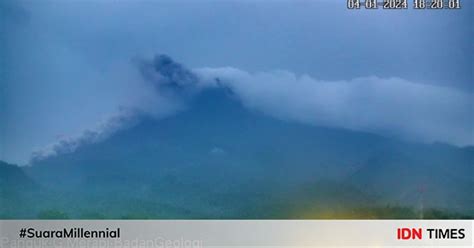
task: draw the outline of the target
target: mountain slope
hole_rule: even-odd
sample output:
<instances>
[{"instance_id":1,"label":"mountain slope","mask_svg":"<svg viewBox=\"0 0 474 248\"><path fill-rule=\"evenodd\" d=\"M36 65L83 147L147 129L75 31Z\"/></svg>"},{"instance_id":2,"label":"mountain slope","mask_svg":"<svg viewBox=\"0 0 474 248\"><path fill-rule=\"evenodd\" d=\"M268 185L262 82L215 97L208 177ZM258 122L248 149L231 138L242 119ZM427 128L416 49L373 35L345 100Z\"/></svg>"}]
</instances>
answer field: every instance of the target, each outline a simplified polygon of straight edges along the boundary
<instances>
[{"instance_id":1,"label":"mountain slope","mask_svg":"<svg viewBox=\"0 0 474 248\"><path fill-rule=\"evenodd\" d=\"M24 208L23 204L31 198L31 197L39 192L40 186L29 177L25 173L22 168L2 161L0 161L0 218L9 218L27 214L28 210Z\"/></svg>"},{"instance_id":2,"label":"mountain slope","mask_svg":"<svg viewBox=\"0 0 474 248\"><path fill-rule=\"evenodd\" d=\"M5 190L26 190L34 188L36 186L34 182L25 174L22 168L15 165L0 161L0 189Z\"/></svg>"}]
</instances>

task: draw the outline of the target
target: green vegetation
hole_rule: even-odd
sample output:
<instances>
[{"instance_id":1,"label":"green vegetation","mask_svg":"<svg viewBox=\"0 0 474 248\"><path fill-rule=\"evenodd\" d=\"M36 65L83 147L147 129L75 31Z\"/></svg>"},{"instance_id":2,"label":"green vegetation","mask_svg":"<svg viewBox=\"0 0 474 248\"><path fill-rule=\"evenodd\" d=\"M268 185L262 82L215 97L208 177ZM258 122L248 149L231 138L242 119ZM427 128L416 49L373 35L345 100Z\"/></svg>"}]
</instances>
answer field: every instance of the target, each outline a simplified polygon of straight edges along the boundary
<instances>
[{"instance_id":1,"label":"green vegetation","mask_svg":"<svg viewBox=\"0 0 474 248\"><path fill-rule=\"evenodd\" d=\"M387 206L386 207L358 208L344 211L340 210L328 210L324 211L303 213L302 215L293 216L293 218L306 219L472 219L474 216L465 215L454 212L451 212L447 210L433 209L416 210L415 208L405 207Z\"/></svg>"},{"instance_id":2,"label":"green vegetation","mask_svg":"<svg viewBox=\"0 0 474 248\"><path fill-rule=\"evenodd\" d=\"M51 209L49 210L44 210L39 212L37 216L38 219L69 219L68 215L60 210Z\"/></svg>"},{"instance_id":3,"label":"green vegetation","mask_svg":"<svg viewBox=\"0 0 474 248\"><path fill-rule=\"evenodd\" d=\"M282 213L272 216L267 216L273 219L473 219L474 216L464 215L457 213L435 209L428 209L421 211L407 207L399 207L385 206L387 207L364 208L360 208L343 211L341 210L332 210L328 209L316 211L309 211L296 214ZM107 215L97 212L89 211L73 217L75 219L157 219L162 219L155 214L139 212L132 212L121 215ZM68 214L62 211L54 209L40 211L37 215L37 219L70 219ZM242 219L255 219L259 216L265 217L265 213L252 213L254 217L246 218L243 216L238 216Z\"/></svg>"}]
</instances>

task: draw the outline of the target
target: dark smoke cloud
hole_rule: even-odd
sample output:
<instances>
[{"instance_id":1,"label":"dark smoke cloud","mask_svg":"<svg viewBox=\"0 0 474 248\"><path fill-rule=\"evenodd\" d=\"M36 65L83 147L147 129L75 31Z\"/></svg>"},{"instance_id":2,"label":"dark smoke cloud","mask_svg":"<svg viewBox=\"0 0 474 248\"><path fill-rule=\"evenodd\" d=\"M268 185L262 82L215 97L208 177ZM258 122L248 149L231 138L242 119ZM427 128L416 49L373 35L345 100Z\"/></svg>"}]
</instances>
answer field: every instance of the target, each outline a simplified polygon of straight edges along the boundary
<instances>
[{"instance_id":1,"label":"dark smoke cloud","mask_svg":"<svg viewBox=\"0 0 474 248\"><path fill-rule=\"evenodd\" d=\"M138 123L143 116L150 116L158 119L183 109L188 99L197 92L199 79L194 73L180 64L172 60L168 55L157 55L152 59L141 59L136 64L145 86L152 86L149 91L150 95L146 101L134 106L124 106L115 114L96 126L95 128L86 130L76 136L65 137L54 143L33 152L30 159L30 163L42 160L52 156L73 152L82 146L102 141L106 139L118 131L128 128Z\"/></svg>"},{"instance_id":2,"label":"dark smoke cloud","mask_svg":"<svg viewBox=\"0 0 474 248\"><path fill-rule=\"evenodd\" d=\"M111 117L93 129L88 129L84 131L80 135L73 137L66 137L60 140L56 143L50 145L40 150L34 151L31 156L30 164L36 162L43 160L52 156L75 152L79 147L90 144L102 141L106 139L118 131L131 127L138 123L140 118L140 113L137 111L133 111L129 109L122 109L118 114Z\"/></svg>"},{"instance_id":3,"label":"dark smoke cloud","mask_svg":"<svg viewBox=\"0 0 474 248\"><path fill-rule=\"evenodd\" d=\"M173 60L169 56L162 54L156 56L151 60L143 60L139 62L139 69L144 78L155 87L156 90L160 92L170 92L178 94L192 93L195 89L198 82L198 77L188 69Z\"/></svg>"}]
</instances>

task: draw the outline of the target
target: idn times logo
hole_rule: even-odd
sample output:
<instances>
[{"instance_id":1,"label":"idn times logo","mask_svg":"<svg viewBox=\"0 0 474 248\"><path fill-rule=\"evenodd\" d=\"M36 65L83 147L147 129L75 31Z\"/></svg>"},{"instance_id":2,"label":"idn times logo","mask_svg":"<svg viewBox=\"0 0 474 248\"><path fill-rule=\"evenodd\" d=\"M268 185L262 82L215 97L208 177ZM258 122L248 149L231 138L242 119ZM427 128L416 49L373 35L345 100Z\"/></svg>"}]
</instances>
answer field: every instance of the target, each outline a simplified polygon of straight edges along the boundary
<instances>
[{"instance_id":1,"label":"idn times logo","mask_svg":"<svg viewBox=\"0 0 474 248\"><path fill-rule=\"evenodd\" d=\"M405 228L397 228L397 240L412 240L435 239L463 239L466 237L464 228L444 228L446 229L440 228L429 228L425 229L421 228L409 228L403 227Z\"/></svg>"}]
</instances>

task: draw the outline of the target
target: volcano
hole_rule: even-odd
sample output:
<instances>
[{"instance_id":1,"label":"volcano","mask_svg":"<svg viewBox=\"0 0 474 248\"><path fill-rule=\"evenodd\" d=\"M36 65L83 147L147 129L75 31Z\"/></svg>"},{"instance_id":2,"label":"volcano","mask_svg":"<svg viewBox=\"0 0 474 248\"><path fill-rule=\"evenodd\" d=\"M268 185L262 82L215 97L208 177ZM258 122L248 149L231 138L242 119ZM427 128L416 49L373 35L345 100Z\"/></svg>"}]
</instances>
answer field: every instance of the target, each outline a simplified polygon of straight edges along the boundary
<instances>
[{"instance_id":1,"label":"volcano","mask_svg":"<svg viewBox=\"0 0 474 248\"><path fill-rule=\"evenodd\" d=\"M459 213L463 216L473 215L473 173L474 147L463 148L442 144L425 144L409 142L358 131L303 124L273 117L246 107L230 89L221 86L200 90L187 100L187 108L168 117L158 119L143 115L136 115L136 124L116 132L106 139L81 145L73 151L34 161L30 166L22 168L30 179L40 185L41 191L27 201L14 217L31 218L46 210L63 212L74 218L156 218L411 218L426 217L426 211L436 209L437 213ZM179 85L180 76L169 71L171 61L167 58L159 59L145 73L166 71L166 82L160 81L159 89L179 90L190 85L189 80L197 80L186 71L186 86ZM179 65L171 65L183 72ZM442 218L450 215L436 216Z\"/></svg>"}]
</instances>

